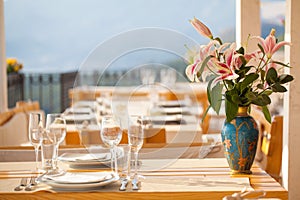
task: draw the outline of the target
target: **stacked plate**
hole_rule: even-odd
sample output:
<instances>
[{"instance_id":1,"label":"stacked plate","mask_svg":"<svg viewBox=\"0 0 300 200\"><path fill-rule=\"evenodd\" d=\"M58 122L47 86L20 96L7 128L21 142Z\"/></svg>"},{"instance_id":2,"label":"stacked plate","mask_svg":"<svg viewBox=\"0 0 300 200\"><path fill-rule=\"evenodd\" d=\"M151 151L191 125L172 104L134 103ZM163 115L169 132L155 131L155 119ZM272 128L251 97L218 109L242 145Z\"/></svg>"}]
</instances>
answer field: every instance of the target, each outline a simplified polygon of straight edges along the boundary
<instances>
[{"instance_id":1,"label":"stacked plate","mask_svg":"<svg viewBox=\"0 0 300 200\"><path fill-rule=\"evenodd\" d=\"M55 189L74 189L78 190L82 189L93 188L103 186L114 182L118 180L119 178L118 176L111 172L66 172L66 173L60 176L49 176L45 175L41 177L40 181L43 182L48 185Z\"/></svg>"},{"instance_id":2,"label":"stacked plate","mask_svg":"<svg viewBox=\"0 0 300 200\"><path fill-rule=\"evenodd\" d=\"M111 159L111 154L109 153L95 153L91 154L81 153L63 153L58 159L63 162L69 164L71 168L72 167L89 166L110 165Z\"/></svg>"}]
</instances>

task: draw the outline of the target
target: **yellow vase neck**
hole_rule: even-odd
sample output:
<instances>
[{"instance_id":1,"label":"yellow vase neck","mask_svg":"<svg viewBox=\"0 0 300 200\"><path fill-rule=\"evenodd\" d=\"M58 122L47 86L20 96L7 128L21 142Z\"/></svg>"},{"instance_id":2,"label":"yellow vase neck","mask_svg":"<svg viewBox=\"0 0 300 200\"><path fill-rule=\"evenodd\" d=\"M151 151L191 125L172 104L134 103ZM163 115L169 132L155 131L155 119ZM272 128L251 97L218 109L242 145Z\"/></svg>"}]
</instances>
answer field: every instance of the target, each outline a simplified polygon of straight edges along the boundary
<instances>
[{"instance_id":1,"label":"yellow vase neck","mask_svg":"<svg viewBox=\"0 0 300 200\"><path fill-rule=\"evenodd\" d=\"M237 115L240 116L244 116L248 115L248 107L238 107L238 110Z\"/></svg>"}]
</instances>

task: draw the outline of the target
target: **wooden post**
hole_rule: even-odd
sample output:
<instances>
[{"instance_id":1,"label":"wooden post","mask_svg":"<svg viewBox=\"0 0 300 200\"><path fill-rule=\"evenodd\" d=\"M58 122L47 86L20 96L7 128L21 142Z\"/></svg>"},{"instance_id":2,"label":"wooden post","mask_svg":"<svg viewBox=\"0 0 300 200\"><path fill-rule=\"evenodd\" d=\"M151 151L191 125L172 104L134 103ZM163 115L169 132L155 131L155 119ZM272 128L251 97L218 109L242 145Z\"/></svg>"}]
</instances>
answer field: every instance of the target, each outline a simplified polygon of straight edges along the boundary
<instances>
[{"instance_id":1,"label":"wooden post","mask_svg":"<svg viewBox=\"0 0 300 200\"><path fill-rule=\"evenodd\" d=\"M283 152L282 169L283 183L284 187L288 189L289 193L289 199L300 199L300 181L300 165L299 152L300 136L299 132L300 128L300 124L296 122L298 122L300 118L300 104L299 100L300 96L300 59L299 55L300 51L300 39L299 35L300 29L300 25L298 20L300 16L300 0L286 0L286 12L285 35L285 40L290 42L293 44L291 46L285 48L285 62L289 62L292 68L287 70L294 76L295 80L289 85L288 91L285 95L284 100L284 121L283 144Z\"/></svg>"},{"instance_id":2,"label":"wooden post","mask_svg":"<svg viewBox=\"0 0 300 200\"><path fill-rule=\"evenodd\" d=\"M261 28L260 9L260 0L237 0L236 3L236 42L238 47L241 46L245 46L246 43L248 38L249 34L252 36L260 36L261 32ZM248 45L246 50L247 52L251 52L257 49L257 41L253 40L249 40Z\"/></svg>"},{"instance_id":3,"label":"wooden post","mask_svg":"<svg viewBox=\"0 0 300 200\"><path fill-rule=\"evenodd\" d=\"M5 45L5 39L4 12L4 1L2 0L0 0L0 112L6 111L8 106L7 93L7 83L6 64Z\"/></svg>"}]
</instances>

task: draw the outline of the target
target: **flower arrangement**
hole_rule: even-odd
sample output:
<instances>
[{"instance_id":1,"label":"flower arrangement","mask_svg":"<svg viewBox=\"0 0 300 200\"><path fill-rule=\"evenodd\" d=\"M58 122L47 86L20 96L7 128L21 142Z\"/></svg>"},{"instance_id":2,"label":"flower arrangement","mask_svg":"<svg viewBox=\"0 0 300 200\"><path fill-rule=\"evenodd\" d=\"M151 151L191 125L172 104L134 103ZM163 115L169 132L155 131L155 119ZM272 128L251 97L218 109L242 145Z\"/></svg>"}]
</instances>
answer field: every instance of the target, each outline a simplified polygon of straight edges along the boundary
<instances>
[{"instance_id":1,"label":"flower arrangement","mask_svg":"<svg viewBox=\"0 0 300 200\"><path fill-rule=\"evenodd\" d=\"M6 59L7 67L7 73L18 72L23 68L23 64L19 62L18 61L16 58L8 58Z\"/></svg>"},{"instance_id":2,"label":"flower arrangement","mask_svg":"<svg viewBox=\"0 0 300 200\"><path fill-rule=\"evenodd\" d=\"M193 26L201 35L210 39L208 44L200 46L199 52L195 55L186 69L186 76L192 81L208 81L207 91L208 99L210 105L208 109L212 108L218 115L221 107L221 101L225 99L225 110L227 122L231 121L236 115L238 111L238 107L248 107L252 104L261 107L267 121L271 122L271 116L267 106L271 103L270 94L278 92L286 92L285 84L293 80L293 76L282 73L284 67L290 67L289 64L285 64L281 62L273 60L273 54L285 45L290 45L290 43L283 41L279 43L275 37L275 29L272 29L270 33L265 39L259 36L249 36L248 39L256 39L258 48L254 52L246 53L246 47L237 48L236 43L223 43L219 37L214 38L209 28L196 18L190 21Z\"/></svg>"}]
</instances>

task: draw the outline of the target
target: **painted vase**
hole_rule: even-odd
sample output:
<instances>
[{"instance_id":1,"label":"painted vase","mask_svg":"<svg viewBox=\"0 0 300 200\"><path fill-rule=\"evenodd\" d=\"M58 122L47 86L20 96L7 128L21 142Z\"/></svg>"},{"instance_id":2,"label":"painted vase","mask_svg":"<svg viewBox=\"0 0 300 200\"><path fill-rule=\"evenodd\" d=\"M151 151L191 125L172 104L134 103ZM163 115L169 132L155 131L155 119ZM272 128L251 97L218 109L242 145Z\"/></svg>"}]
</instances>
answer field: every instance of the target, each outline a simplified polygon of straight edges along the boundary
<instances>
[{"instance_id":1,"label":"painted vase","mask_svg":"<svg viewBox=\"0 0 300 200\"><path fill-rule=\"evenodd\" d=\"M259 133L257 124L253 117L249 116L247 111L249 107L239 107L237 116L233 120L229 122L225 121L221 132L222 140L224 147L224 153L228 163L231 170L231 174L252 174L251 170L250 170L254 160L256 152L258 139L258 133Z\"/></svg>"}]
</instances>

